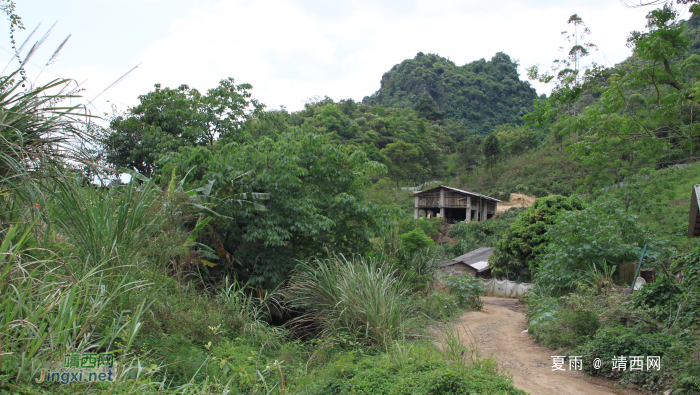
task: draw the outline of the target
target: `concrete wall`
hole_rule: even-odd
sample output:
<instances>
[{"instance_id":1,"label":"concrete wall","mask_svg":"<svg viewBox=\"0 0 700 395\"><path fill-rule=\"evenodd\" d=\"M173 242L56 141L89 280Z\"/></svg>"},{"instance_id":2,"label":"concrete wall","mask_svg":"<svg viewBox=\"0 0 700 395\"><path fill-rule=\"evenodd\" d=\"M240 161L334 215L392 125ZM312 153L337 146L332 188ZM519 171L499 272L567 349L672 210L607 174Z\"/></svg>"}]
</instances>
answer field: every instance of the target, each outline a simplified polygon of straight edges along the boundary
<instances>
[{"instance_id":1,"label":"concrete wall","mask_svg":"<svg viewBox=\"0 0 700 395\"><path fill-rule=\"evenodd\" d=\"M468 265L460 263L455 263L455 264L447 266L441 268L441 271L446 274L453 275L461 275L467 273L472 275L476 275L476 270Z\"/></svg>"}]
</instances>

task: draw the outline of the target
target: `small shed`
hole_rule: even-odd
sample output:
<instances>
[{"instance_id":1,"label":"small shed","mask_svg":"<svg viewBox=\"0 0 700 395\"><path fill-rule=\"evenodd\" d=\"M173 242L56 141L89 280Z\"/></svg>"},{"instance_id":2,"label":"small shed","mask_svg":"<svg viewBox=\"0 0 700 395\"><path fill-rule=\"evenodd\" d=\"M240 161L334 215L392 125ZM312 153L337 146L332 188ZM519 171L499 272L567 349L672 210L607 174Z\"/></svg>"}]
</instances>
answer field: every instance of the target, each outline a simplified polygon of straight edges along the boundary
<instances>
[{"instance_id":1,"label":"small shed","mask_svg":"<svg viewBox=\"0 0 700 395\"><path fill-rule=\"evenodd\" d=\"M700 237L700 202L697 200L700 196L700 185L694 185L692 189L690 207L689 217L688 238L696 238Z\"/></svg>"},{"instance_id":2,"label":"small shed","mask_svg":"<svg viewBox=\"0 0 700 395\"><path fill-rule=\"evenodd\" d=\"M414 220L419 218L420 210L424 210L426 217L439 217L454 221L463 221L467 222L476 221L480 221L491 218L495 215L497 204L500 200L484 195L441 185L439 186L415 193L415 205Z\"/></svg>"},{"instance_id":3,"label":"small shed","mask_svg":"<svg viewBox=\"0 0 700 395\"><path fill-rule=\"evenodd\" d=\"M453 275L459 275L469 273L477 277L482 278L490 277L491 269L488 265L488 259L493 254L493 247L483 247L449 260L440 262L438 266L443 273Z\"/></svg>"}]
</instances>

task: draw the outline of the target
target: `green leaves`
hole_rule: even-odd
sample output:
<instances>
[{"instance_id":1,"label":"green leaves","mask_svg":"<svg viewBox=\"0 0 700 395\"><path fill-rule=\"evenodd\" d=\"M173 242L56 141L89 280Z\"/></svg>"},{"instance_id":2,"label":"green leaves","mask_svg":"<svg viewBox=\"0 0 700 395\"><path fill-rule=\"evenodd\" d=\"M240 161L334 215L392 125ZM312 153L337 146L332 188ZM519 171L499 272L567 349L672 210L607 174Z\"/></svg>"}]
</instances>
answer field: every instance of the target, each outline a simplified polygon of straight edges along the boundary
<instances>
[{"instance_id":1,"label":"green leaves","mask_svg":"<svg viewBox=\"0 0 700 395\"><path fill-rule=\"evenodd\" d=\"M494 126L508 123L519 124L523 115L531 110L533 101L536 97L535 90L525 82L521 81L517 71L517 64L506 53L498 52L489 60L481 59L458 67L451 61L434 54L419 54L396 65L383 76L380 90L362 100L364 104L381 105L391 108L411 108L416 110L421 117L436 121L443 118L465 126L467 130L472 131L483 136L489 133Z\"/></svg>"},{"instance_id":2,"label":"green leaves","mask_svg":"<svg viewBox=\"0 0 700 395\"><path fill-rule=\"evenodd\" d=\"M548 230L546 236L549 242L544 249L546 254L541 260L541 265L535 275L538 283L548 286L551 292L555 294L568 291L576 281L586 277L591 265L597 265L602 260L612 265L633 262L639 259L644 245L649 243L648 256L650 260L673 255L672 251L666 248L663 241L641 227L635 217L624 212L620 203L614 200L602 199L582 210L563 213Z\"/></svg>"},{"instance_id":3,"label":"green leaves","mask_svg":"<svg viewBox=\"0 0 700 395\"><path fill-rule=\"evenodd\" d=\"M401 240L401 248L412 254L424 248L432 246L434 244L433 240L426 235L422 229L417 228L409 232L399 235L399 237Z\"/></svg>"},{"instance_id":4,"label":"green leaves","mask_svg":"<svg viewBox=\"0 0 700 395\"><path fill-rule=\"evenodd\" d=\"M246 120L262 111L263 106L251 97L249 84L235 85L232 78L221 80L218 87L209 90L204 95L186 85L182 85L176 89L162 88L156 83L155 90L139 97L140 104L111 119L109 129L104 131L100 139L105 151L105 160L116 167L127 167L147 176L151 176L157 167L157 162L161 155L176 151L183 146L205 146L213 144L218 137L229 137L237 133Z\"/></svg>"},{"instance_id":5,"label":"green leaves","mask_svg":"<svg viewBox=\"0 0 700 395\"><path fill-rule=\"evenodd\" d=\"M467 274L457 275L444 275L443 279L450 292L457 296L459 303L462 307L467 307L477 310L481 310L483 307L483 302L480 297L480 296L484 294L484 286L482 280L468 273Z\"/></svg>"},{"instance_id":6,"label":"green leaves","mask_svg":"<svg viewBox=\"0 0 700 395\"><path fill-rule=\"evenodd\" d=\"M520 264L520 269L528 268L533 273L537 271L550 239L547 233L549 229L557 220L559 216L568 211L576 211L583 208L582 202L575 196L567 197L555 195L536 199L528 209L520 214L512 225L508 234L498 242L497 247L494 253L495 257L491 261L497 269L509 264L504 254L518 260Z\"/></svg>"},{"instance_id":7,"label":"green leaves","mask_svg":"<svg viewBox=\"0 0 700 395\"><path fill-rule=\"evenodd\" d=\"M358 253L369 250L369 239L390 226L392 212L367 201L363 189L370 183L369 174L374 174L379 164L368 160L362 151L335 144L327 144L324 137L299 131L255 139L218 145L207 149L185 147L163 164L165 169L197 167L191 173L200 175L192 182L193 187L215 181L211 196L198 198L200 204L206 204L216 209L216 213L227 218L216 222L216 234L223 248L234 256L240 276L256 287L272 288L285 277L296 264L295 260L326 252ZM204 244L217 245L212 235L212 240L200 239ZM266 199L264 211L255 199Z\"/></svg>"}]
</instances>

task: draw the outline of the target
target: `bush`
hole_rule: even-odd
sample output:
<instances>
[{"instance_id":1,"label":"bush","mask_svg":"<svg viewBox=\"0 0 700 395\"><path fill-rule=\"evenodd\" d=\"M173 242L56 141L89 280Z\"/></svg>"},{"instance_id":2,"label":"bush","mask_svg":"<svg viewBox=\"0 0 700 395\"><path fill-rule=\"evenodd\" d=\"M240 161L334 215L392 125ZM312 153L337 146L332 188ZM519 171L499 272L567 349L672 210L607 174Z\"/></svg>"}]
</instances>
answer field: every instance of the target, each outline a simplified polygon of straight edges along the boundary
<instances>
[{"instance_id":1,"label":"bush","mask_svg":"<svg viewBox=\"0 0 700 395\"><path fill-rule=\"evenodd\" d=\"M604 363L610 363L615 356L663 356L676 340L672 335L657 333L640 333L633 327L627 327L619 325L603 328L588 342L573 350L572 355L581 355L584 361L592 361L596 358L600 358ZM628 371L620 372L611 369L607 365L597 371L592 364L584 364L584 368L590 375L600 375L612 378L619 378L624 374L631 374L650 375L654 372L632 372Z\"/></svg>"},{"instance_id":2,"label":"bush","mask_svg":"<svg viewBox=\"0 0 700 395\"><path fill-rule=\"evenodd\" d=\"M505 212L500 213L494 218L487 221L466 223L462 222L457 223L450 228L450 236L459 240L449 247L451 255L461 255L481 247L495 247L498 241L508 230L519 214L528 209L524 208L513 208Z\"/></svg>"},{"instance_id":3,"label":"bush","mask_svg":"<svg viewBox=\"0 0 700 395\"><path fill-rule=\"evenodd\" d=\"M458 276L453 276L445 275L444 278L446 287L456 296L461 307L466 307L477 310L481 310L483 307L483 302L480 297L484 294L484 289L483 282L479 279L470 274L465 274Z\"/></svg>"},{"instance_id":4,"label":"bush","mask_svg":"<svg viewBox=\"0 0 700 395\"><path fill-rule=\"evenodd\" d=\"M401 249L402 249L410 253L414 253L424 248L432 246L434 243L434 241L428 237L422 229L417 228L412 231L399 235L399 237L401 240Z\"/></svg>"},{"instance_id":5,"label":"bush","mask_svg":"<svg viewBox=\"0 0 700 395\"><path fill-rule=\"evenodd\" d=\"M605 310L606 303L592 293L585 295L573 294L561 299L551 297L540 290L528 294L525 299L528 309L530 320L528 327L532 336L544 345L557 348L568 347L574 347L583 343L591 338L601 326L601 321L598 315L599 310Z\"/></svg>"}]
</instances>

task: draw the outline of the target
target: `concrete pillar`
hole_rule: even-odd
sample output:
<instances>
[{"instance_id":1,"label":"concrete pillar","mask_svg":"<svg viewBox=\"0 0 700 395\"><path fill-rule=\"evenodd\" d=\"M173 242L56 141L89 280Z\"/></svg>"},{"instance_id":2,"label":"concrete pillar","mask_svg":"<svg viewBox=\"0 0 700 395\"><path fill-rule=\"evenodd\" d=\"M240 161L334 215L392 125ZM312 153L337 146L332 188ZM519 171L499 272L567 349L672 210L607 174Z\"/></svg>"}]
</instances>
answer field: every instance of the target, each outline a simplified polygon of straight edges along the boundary
<instances>
[{"instance_id":1,"label":"concrete pillar","mask_svg":"<svg viewBox=\"0 0 700 395\"><path fill-rule=\"evenodd\" d=\"M466 201L466 218L465 222L468 223L471 221L471 209L472 211L471 202L471 196L467 196Z\"/></svg>"},{"instance_id":2,"label":"concrete pillar","mask_svg":"<svg viewBox=\"0 0 700 395\"><path fill-rule=\"evenodd\" d=\"M440 218L444 218L445 217L444 198L444 189L441 189L440 192L439 204L440 206Z\"/></svg>"},{"instance_id":3,"label":"concrete pillar","mask_svg":"<svg viewBox=\"0 0 700 395\"><path fill-rule=\"evenodd\" d=\"M419 197L415 197L414 215L414 218L416 221L419 217L419 211L418 207L419 203Z\"/></svg>"},{"instance_id":4,"label":"concrete pillar","mask_svg":"<svg viewBox=\"0 0 700 395\"><path fill-rule=\"evenodd\" d=\"M483 218L481 214L483 209L483 198L481 197L479 197L479 203L478 207L477 212L478 221L480 222L484 219Z\"/></svg>"},{"instance_id":5,"label":"concrete pillar","mask_svg":"<svg viewBox=\"0 0 700 395\"><path fill-rule=\"evenodd\" d=\"M486 220L487 218L487 217L488 209L487 211L488 205L488 203L485 199L484 202L482 212L482 220Z\"/></svg>"}]
</instances>

